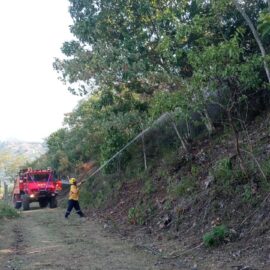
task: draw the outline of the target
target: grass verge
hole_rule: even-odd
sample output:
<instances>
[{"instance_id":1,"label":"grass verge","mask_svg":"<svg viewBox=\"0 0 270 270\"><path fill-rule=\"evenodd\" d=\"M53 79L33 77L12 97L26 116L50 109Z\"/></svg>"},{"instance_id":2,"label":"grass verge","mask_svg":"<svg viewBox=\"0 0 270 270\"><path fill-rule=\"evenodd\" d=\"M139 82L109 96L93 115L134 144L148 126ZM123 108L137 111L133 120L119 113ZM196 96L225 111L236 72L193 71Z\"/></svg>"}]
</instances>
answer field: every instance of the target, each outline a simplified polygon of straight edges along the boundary
<instances>
[{"instance_id":1,"label":"grass verge","mask_svg":"<svg viewBox=\"0 0 270 270\"><path fill-rule=\"evenodd\" d=\"M18 212L12 207L6 203L2 201L0 201L0 219L7 218L14 218L19 216Z\"/></svg>"}]
</instances>

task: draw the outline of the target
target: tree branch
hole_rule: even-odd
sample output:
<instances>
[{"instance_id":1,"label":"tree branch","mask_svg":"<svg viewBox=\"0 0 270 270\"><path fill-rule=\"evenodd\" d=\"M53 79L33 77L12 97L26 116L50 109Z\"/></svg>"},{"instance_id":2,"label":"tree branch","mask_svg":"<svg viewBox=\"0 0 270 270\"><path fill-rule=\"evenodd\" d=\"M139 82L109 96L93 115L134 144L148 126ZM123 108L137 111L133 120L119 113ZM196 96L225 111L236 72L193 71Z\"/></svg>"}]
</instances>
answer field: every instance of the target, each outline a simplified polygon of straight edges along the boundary
<instances>
[{"instance_id":1,"label":"tree branch","mask_svg":"<svg viewBox=\"0 0 270 270\"><path fill-rule=\"evenodd\" d=\"M263 45L258 33L254 26L252 22L245 11L240 5L238 1L239 0L233 0L234 3L237 9L243 17L252 32L253 35L258 45L261 52L261 54L264 60L263 61L264 67L268 80L269 84L270 82L270 72L267 63L265 59L266 55L266 52ZM270 2L270 0L268 0L268 5Z\"/></svg>"}]
</instances>

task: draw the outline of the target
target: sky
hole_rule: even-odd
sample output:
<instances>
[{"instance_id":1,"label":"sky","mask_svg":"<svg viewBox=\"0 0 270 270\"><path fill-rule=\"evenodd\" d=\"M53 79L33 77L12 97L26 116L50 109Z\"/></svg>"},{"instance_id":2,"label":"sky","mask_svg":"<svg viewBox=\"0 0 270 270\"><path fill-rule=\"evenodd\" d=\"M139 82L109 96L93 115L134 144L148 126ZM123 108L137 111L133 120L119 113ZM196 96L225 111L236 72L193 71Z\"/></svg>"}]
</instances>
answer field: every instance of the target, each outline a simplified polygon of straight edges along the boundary
<instances>
[{"instance_id":1,"label":"sky","mask_svg":"<svg viewBox=\"0 0 270 270\"><path fill-rule=\"evenodd\" d=\"M78 102L80 98L73 95L68 91L66 86L58 79L59 74L53 69L52 64L55 57L63 58L60 49L63 42L72 39L72 35L69 31L69 27L72 23L68 10L68 0L14 0L12 1L0 1L0 141L12 138L24 141L32 141L41 142L53 132L62 127L64 114L72 111Z\"/></svg>"}]
</instances>

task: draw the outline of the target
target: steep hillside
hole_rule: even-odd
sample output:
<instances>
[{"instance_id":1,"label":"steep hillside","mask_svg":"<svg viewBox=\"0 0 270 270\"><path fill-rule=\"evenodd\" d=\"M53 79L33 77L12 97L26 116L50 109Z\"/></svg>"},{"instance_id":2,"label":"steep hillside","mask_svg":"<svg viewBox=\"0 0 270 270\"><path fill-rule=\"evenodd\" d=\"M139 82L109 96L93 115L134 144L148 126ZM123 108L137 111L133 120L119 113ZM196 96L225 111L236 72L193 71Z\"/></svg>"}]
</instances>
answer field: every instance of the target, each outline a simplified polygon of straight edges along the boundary
<instances>
[{"instance_id":1,"label":"steep hillside","mask_svg":"<svg viewBox=\"0 0 270 270\"><path fill-rule=\"evenodd\" d=\"M90 211L104 220L110 229L136 241L137 245L163 257L165 261L175 261L177 266L183 261L196 269L269 269L270 263L269 251L270 241L269 197L270 185L270 113L265 113L258 117L245 128L239 135L239 142L241 149L241 161L237 154L235 146L235 134L225 129L220 129L211 137L204 137L191 143L187 153L182 150L177 149L170 156L159 161L147 172L136 177L130 178L126 175L115 175L111 178L103 176L94 178L92 187L96 187L101 179L105 182L110 182L112 186L115 178L120 179L122 184L108 196L103 206ZM103 198L100 193L98 199Z\"/></svg>"}]
</instances>

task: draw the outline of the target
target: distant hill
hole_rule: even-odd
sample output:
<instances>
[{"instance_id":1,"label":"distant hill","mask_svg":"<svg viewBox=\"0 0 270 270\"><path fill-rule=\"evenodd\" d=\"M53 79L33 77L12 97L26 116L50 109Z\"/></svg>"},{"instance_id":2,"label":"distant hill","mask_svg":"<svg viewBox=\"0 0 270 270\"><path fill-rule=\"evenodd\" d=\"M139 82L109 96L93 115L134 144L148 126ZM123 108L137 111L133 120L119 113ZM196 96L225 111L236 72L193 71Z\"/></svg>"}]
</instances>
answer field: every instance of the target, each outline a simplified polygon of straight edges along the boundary
<instances>
[{"instance_id":1,"label":"distant hill","mask_svg":"<svg viewBox=\"0 0 270 270\"><path fill-rule=\"evenodd\" d=\"M22 166L25 166L26 162L30 162L36 159L46 152L45 144L36 142L26 142L15 140L7 140L5 141L0 141L0 183L5 180L11 183Z\"/></svg>"},{"instance_id":2,"label":"distant hill","mask_svg":"<svg viewBox=\"0 0 270 270\"><path fill-rule=\"evenodd\" d=\"M44 143L34 142L26 142L15 140L9 140L5 141L0 141L0 152L4 152L6 151L16 156L20 156L22 155L26 157L30 160L33 160L37 158L46 152L46 147Z\"/></svg>"}]
</instances>

